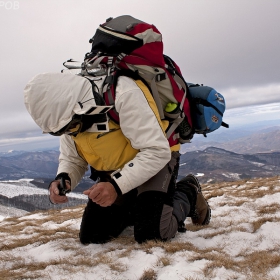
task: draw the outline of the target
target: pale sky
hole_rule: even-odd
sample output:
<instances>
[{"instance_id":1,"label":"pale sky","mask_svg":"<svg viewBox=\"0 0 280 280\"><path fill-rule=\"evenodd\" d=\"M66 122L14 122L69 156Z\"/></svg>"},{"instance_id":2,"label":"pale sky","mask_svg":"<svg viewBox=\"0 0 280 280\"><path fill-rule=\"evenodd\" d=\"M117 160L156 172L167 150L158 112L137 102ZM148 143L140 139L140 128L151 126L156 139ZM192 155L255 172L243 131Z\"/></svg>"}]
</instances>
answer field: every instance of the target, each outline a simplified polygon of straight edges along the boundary
<instances>
[{"instance_id":1,"label":"pale sky","mask_svg":"<svg viewBox=\"0 0 280 280\"><path fill-rule=\"evenodd\" d=\"M1 56L0 73L1 80L0 87L1 100L0 105L0 151L13 148L13 143L25 149L32 147L56 145L59 141L50 136L41 135L40 130L28 114L23 103L23 90L28 81L36 74L44 72L61 72L63 62L70 58L82 60L86 52L90 51L89 39L94 35L96 28L108 18L128 14L155 25L163 34L164 52L175 60L180 67L187 81L211 86L224 95L228 109L239 108L239 118L247 107L260 108L265 105L274 104L277 108L271 118L280 120L280 30L280 0L256 0L252 1L236 0L179 0L175 1L165 0L142 1L130 0L104 0L100 1L88 0L19 0L17 1L0 1L0 34L1 38L0 51ZM258 113L253 116L258 122Z\"/></svg>"}]
</instances>

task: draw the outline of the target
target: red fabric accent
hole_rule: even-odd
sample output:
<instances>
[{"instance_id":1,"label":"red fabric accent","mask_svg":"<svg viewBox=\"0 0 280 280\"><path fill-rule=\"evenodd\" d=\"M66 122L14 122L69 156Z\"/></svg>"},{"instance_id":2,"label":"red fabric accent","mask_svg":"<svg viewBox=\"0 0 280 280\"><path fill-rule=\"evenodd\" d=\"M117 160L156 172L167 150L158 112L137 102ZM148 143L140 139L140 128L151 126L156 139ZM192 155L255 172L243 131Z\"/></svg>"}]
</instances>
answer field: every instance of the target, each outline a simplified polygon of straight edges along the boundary
<instances>
[{"instance_id":1,"label":"red fabric accent","mask_svg":"<svg viewBox=\"0 0 280 280\"><path fill-rule=\"evenodd\" d=\"M113 107L112 109L108 111L108 114L111 119L116 123L118 124L119 122L119 116L115 111ZM111 104L110 104L108 96L108 91L105 91L103 97L104 95L104 98L106 105L113 105ZM111 89L108 90L111 90L114 101L115 99L115 90L111 85Z\"/></svg>"},{"instance_id":2,"label":"red fabric accent","mask_svg":"<svg viewBox=\"0 0 280 280\"><path fill-rule=\"evenodd\" d=\"M174 131L168 139L169 145L171 147L179 143L178 140L178 139L173 140L173 137L175 132Z\"/></svg>"},{"instance_id":3,"label":"red fabric accent","mask_svg":"<svg viewBox=\"0 0 280 280\"><path fill-rule=\"evenodd\" d=\"M137 56L129 55L125 57L122 61L122 62L134 65L140 65L153 66L154 68L155 64L143 58Z\"/></svg>"},{"instance_id":4,"label":"red fabric accent","mask_svg":"<svg viewBox=\"0 0 280 280\"><path fill-rule=\"evenodd\" d=\"M151 43L148 43L139 48L135 50L130 54L124 57L123 61L124 61L131 64L140 65L157 66L163 68L165 64L163 56L163 46L162 42L155 42Z\"/></svg>"},{"instance_id":5,"label":"red fabric accent","mask_svg":"<svg viewBox=\"0 0 280 280\"><path fill-rule=\"evenodd\" d=\"M119 69L125 69L126 70L130 68L125 64L123 60L121 61L116 64Z\"/></svg>"},{"instance_id":6,"label":"red fabric accent","mask_svg":"<svg viewBox=\"0 0 280 280\"><path fill-rule=\"evenodd\" d=\"M183 105L184 112L188 120L189 125L192 127L193 126L191 117L190 106L188 99L186 98L185 102L184 103L184 107Z\"/></svg>"},{"instance_id":7,"label":"red fabric accent","mask_svg":"<svg viewBox=\"0 0 280 280\"><path fill-rule=\"evenodd\" d=\"M111 120L112 120L117 124L119 124L120 119L119 121L119 115L116 114L112 108L110 111L108 111L109 116Z\"/></svg>"},{"instance_id":8,"label":"red fabric accent","mask_svg":"<svg viewBox=\"0 0 280 280\"><path fill-rule=\"evenodd\" d=\"M133 64L140 65L158 66L163 67L165 64L163 57L163 45L162 41L158 42L159 41L155 41L153 42L147 43L145 44L141 47L133 51L130 55L125 57L124 60L125 62ZM153 25L145 23L140 23L136 25L135 25L133 29L131 31L127 32L127 34L135 36L137 34L142 33L149 29L151 29L156 33L161 34L157 28ZM144 61L140 60L143 59Z\"/></svg>"},{"instance_id":9,"label":"red fabric accent","mask_svg":"<svg viewBox=\"0 0 280 280\"><path fill-rule=\"evenodd\" d=\"M106 105L108 105L109 107L110 103L108 97L108 92L107 91L103 93L105 94L103 95Z\"/></svg>"},{"instance_id":10,"label":"red fabric accent","mask_svg":"<svg viewBox=\"0 0 280 280\"><path fill-rule=\"evenodd\" d=\"M176 69L181 76L182 74L182 73L179 67L176 63L176 62L173 61L173 63Z\"/></svg>"}]
</instances>

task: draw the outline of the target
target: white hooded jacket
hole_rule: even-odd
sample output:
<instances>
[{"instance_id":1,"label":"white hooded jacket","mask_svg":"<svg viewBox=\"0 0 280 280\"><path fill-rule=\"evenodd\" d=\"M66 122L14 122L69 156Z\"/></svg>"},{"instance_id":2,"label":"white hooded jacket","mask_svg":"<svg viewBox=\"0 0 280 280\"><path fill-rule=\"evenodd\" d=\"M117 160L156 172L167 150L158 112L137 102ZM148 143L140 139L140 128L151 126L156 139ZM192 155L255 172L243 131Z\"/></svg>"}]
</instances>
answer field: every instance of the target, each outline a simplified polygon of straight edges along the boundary
<instances>
[{"instance_id":1,"label":"white hooded jacket","mask_svg":"<svg viewBox=\"0 0 280 280\"><path fill-rule=\"evenodd\" d=\"M136 156L124 164L118 171L118 176L111 177L115 180L123 194L139 186L148 180L160 171L169 161L171 157L170 147L161 126L144 93L137 85L135 81L127 77L119 77L116 90L115 108L119 114L120 122L120 128L123 134L128 140L132 148L139 151ZM31 80L26 87L24 92L25 96L25 104L29 112L35 121L41 128L45 132L56 132L69 123L74 114L85 114L91 107L95 106L95 102L93 98L91 83L85 78L71 74L49 73L38 75ZM87 169L88 163L78 152L73 137L63 134L60 138L60 152L58 174L64 172L68 174L71 179L71 188L74 189L81 179ZM101 86L102 80L95 82Z\"/></svg>"}]
</instances>

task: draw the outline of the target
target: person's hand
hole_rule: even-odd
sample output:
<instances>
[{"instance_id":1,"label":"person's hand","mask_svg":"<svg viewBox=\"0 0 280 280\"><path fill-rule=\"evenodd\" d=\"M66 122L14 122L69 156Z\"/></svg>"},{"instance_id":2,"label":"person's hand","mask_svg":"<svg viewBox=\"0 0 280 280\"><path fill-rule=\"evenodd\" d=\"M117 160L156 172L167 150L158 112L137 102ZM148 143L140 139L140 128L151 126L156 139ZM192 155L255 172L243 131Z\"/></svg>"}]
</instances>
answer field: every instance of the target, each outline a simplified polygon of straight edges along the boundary
<instances>
[{"instance_id":1,"label":"person's hand","mask_svg":"<svg viewBox=\"0 0 280 280\"><path fill-rule=\"evenodd\" d=\"M56 180L52 182L49 188L49 195L50 201L54 204L59 204L68 202L68 199L66 195L59 195L59 187L61 182L60 180ZM71 188L70 183L68 180L65 180L65 186L70 192Z\"/></svg>"},{"instance_id":2,"label":"person's hand","mask_svg":"<svg viewBox=\"0 0 280 280\"><path fill-rule=\"evenodd\" d=\"M97 204L103 207L111 206L115 201L117 197L117 193L113 185L109 182L99 182L87 190L83 192L86 196L87 194L89 198L90 199Z\"/></svg>"}]
</instances>

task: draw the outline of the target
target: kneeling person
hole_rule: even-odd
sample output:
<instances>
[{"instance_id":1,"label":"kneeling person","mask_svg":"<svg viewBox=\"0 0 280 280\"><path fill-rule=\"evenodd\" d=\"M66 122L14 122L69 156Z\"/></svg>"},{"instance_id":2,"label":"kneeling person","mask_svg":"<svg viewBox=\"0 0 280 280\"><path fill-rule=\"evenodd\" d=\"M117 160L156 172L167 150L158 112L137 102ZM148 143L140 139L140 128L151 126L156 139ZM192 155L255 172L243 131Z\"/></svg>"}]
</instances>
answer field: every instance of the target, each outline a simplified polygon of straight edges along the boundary
<instances>
[{"instance_id":1,"label":"kneeling person","mask_svg":"<svg viewBox=\"0 0 280 280\"><path fill-rule=\"evenodd\" d=\"M98 182L83 193L89 197L83 216L80 231L80 240L83 244L94 243L104 243L119 235L127 226L134 225L134 235L137 242L141 243L147 240L157 239L165 241L174 237L177 231L183 231L185 218L191 216L193 223L203 225L208 224L210 220L210 209L201 192L201 188L196 178L191 175L176 183L179 166L179 145L170 148L164 132L164 124L161 120L151 94L143 82L123 76L119 76L116 88L115 108L119 115L120 125L107 118L107 108L102 101L102 96L92 90L92 85L90 81L83 77L70 74L52 73L38 74L27 85L25 89L25 104L30 114L39 127L45 132L55 136L60 136L60 151L58 172L56 177L49 187L51 202L56 203L67 203L67 196L59 193L60 182L65 182L66 193L74 189L85 173L89 164L91 166L94 180L98 178Z\"/></svg>"}]
</instances>

